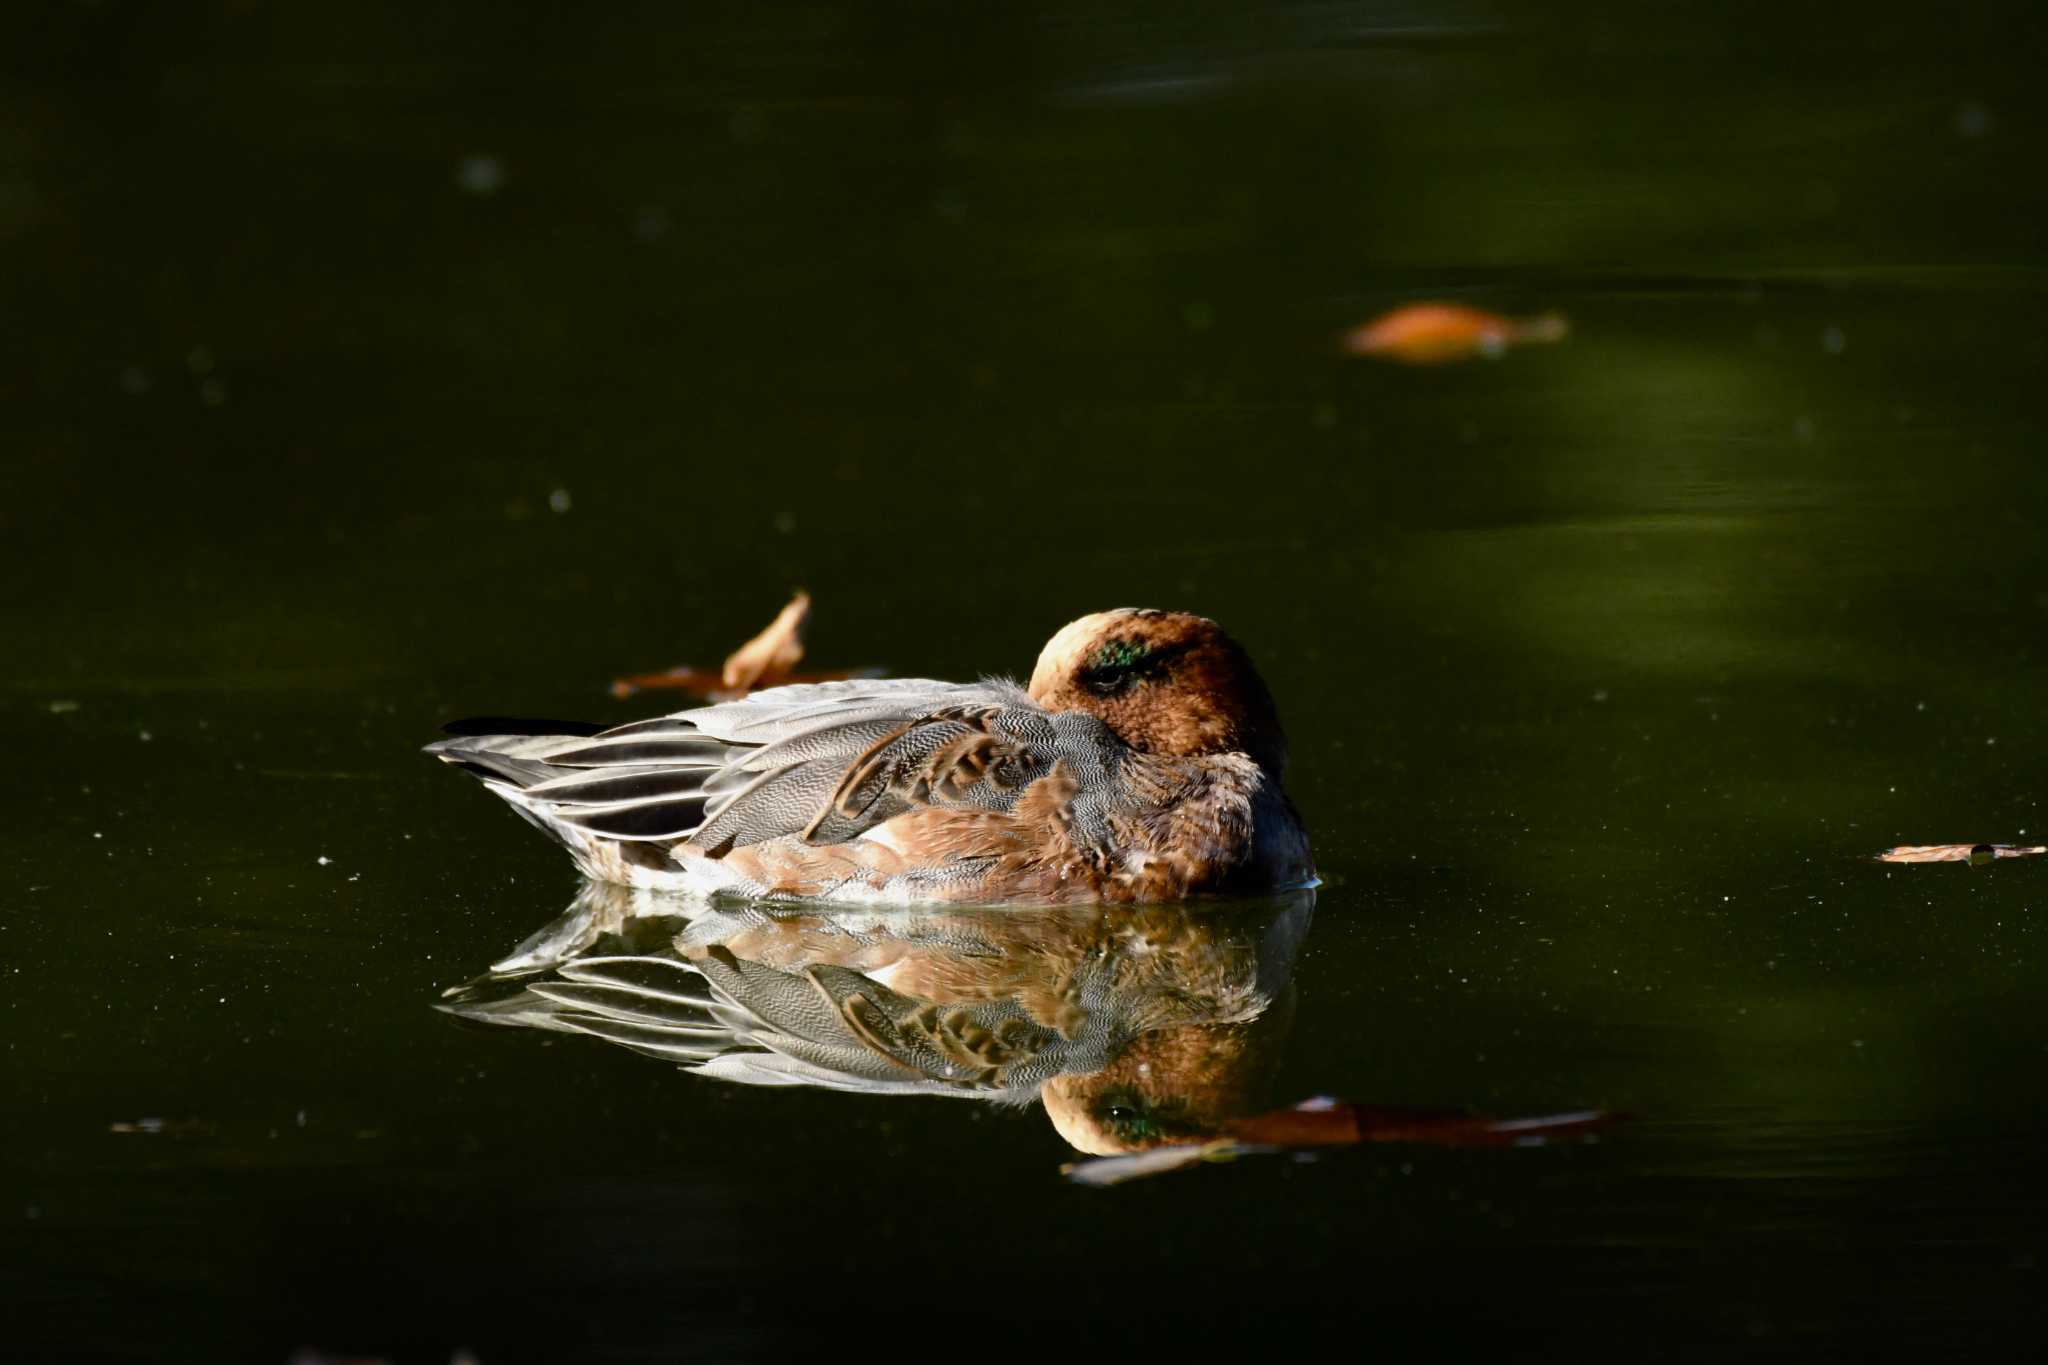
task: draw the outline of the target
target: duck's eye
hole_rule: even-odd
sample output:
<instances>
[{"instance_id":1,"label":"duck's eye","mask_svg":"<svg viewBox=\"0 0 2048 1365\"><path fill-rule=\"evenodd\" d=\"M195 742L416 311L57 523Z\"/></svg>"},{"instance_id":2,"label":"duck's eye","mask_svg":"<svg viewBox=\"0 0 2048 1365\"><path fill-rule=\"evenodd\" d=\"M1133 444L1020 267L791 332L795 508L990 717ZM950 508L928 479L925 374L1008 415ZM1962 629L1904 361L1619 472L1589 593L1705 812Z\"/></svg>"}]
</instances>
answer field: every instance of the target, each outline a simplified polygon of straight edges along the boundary
<instances>
[{"instance_id":1,"label":"duck's eye","mask_svg":"<svg viewBox=\"0 0 2048 1365\"><path fill-rule=\"evenodd\" d=\"M1157 1129L1149 1117L1140 1109L1127 1104L1111 1103L1102 1108L1102 1119L1124 1142L1136 1142L1148 1140L1156 1135Z\"/></svg>"},{"instance_id":2,"label":"duck's eye","mask_svg":"<svg viewBox=\"0 0 2048 1365\"><path fill-rule=\"evenodd\" d=\"M1127 669L1112 670L1086 669L1080 676L1081 685L1094 696L1109 697L1117 695L1128 689L1136 679L1135 675Z\"/></svg>"}]
</instances>

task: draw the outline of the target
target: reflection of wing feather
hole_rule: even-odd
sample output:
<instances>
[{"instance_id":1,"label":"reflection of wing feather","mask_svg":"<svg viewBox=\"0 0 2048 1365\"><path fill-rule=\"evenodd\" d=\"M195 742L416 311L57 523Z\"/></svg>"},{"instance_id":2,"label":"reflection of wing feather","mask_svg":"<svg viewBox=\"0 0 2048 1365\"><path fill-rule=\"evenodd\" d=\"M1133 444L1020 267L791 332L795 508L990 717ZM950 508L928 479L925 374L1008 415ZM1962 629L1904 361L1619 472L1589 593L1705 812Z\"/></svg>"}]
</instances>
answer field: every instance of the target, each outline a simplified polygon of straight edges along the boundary
<instances>
[{"instance_id":1,"label":"reflection of wing feather","mask_svg":"<svg viewBox=\"0 0 2048 1365\"><path fill-rule=\"evenodd\" d=\"M1286 986L1313 900L1303 896L1259 916L1159 911L905 914L875 910L800 913L750 906L667 913L680 902L591 882L561 919L532 937L512 958L517 977L497 972L450 991L442 1008L482 1022L590 1034L709 1076L753 1084L814 1086L870 1094L929 1094L1023 1101L1053 1078L1103 1075L1137 1038L1170 1036L1188 1024L1235 1026L1258 1016Z\"/></svg>"},{"instance_id":2,"label":"reflection of wing feather","mask_svg":"<svg viewBox=\"0 0 2048 1365\"><path fill-rule=\"evenodd\" d=\"M696 988L701 986L699 974L686 964L671 958L638 954L578 956L558 964L557 972L564 980L605 984L690 1005L704 1004L709 1002ZM587 887L583 895L591 896Z\"/></svg>"},{"instance_id":3,"label":"reflection of wing feather","mask_svg":"<svg viewBox=\"0 0 2048 1365\"><path fill-rule=\"evenodd\" d=\"M724 1037L717 1033L706 1034L622 1020L605 1015L570 1012L562 1015L562 1022L571 1028L621 1045L641 1053L685 1064L698 1063L719 1055L727 1047Z\"/></svg>"},{"instance_id":4,"label":"reflection of wing feather","mask_svg":"<svg viewBox=\"0 0 2048 1365\"><path fill-rule=\"evenodd\" d=\"M576 982L538 982L527 987L534 995L579 1010L588 1010L621 1021L653 1025L692 1036L720 1036L725 1031L717 1025L678 1020L677 1003L707 1007L712 1003L707 999L700 1002L685 997L682 1001L667 1000L647 992L613 986Z\"/></svg>"}]
</instances>

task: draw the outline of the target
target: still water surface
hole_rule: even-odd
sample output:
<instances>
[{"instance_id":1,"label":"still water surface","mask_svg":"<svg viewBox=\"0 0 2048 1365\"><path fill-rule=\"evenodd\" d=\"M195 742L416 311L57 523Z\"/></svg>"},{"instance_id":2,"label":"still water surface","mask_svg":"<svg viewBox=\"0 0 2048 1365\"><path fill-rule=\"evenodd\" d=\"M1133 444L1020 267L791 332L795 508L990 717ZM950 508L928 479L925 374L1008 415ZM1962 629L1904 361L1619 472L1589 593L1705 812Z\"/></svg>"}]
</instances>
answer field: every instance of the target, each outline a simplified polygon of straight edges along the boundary
<instances>
[{"instance_id":1,"label":"still water surface","mask_svg":"<svg viewBox=\"0 0 2048 1365\"><path fill-rule=\"evenodd\" d=\"M2039 24L2025 8L1868 12L1850 33L1779 7L1684 23L1621 10L1324 6L1238 18L889 19L825 7L794 27L729 15L447 19L103 5L37 27L0 161L6 574L6 1007L0 1276L18 1356L283 1360L297 1347L419 1360L758 1356L892 1311L954 1334L1008 1323L1048 1345L1160 1342L1189 1326L1254 1337L1339 1314L1394 1354L2018 1356L2041 1336L2047 1045L2043 865L1880 867L1867 856L1890 843L2041 839L2044 680L2042 106L2024 56ZM1122 603L1200 610L1246 641L1280 701L1325 886L1284 938L1286 1027L1259 1055L1265 1094L1516 1114L1602 1106L1638 1116L1597 1146L1525 1151L1370 1148L1208 1167L1103 1191L1061 1182L1072 1150L1038 1107L714 1082L587 1036L471 1025L436 1008L579 894L561 855L419 749L442 720L479 711L628 720L612 675L717 659L802 583L817 595L813 661L953 679L1021 671L1063 620ZM1413 297L1571 316L1570 341L1427 371L1341 358L1337 333Z\"/></svg>"}]
</instances>

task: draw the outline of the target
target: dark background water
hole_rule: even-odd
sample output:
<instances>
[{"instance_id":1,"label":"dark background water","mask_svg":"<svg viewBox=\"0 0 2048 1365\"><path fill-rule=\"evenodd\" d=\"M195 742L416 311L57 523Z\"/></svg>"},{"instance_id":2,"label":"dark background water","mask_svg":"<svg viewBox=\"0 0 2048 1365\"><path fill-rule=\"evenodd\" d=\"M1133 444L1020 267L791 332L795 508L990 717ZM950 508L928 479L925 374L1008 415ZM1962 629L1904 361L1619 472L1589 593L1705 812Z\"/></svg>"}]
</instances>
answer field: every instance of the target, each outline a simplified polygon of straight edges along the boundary
<instances>
[{"instance_id":1,"label":"dark background water","mask_svg":"<svg viewBox=\"0 0 2048 1365\"><path fill-rule=\"evenodd\" d=\"M1865 856L1892 842L2039 840L2043 712L2043 24L2032 7L1379 4L1043 8L149 4L24 5L0 20L0 422L6 902L0 1281L8 1356L283 1360L298 1345L422 1360L749 1356L828 1332L847 1350L1166 1349L1188 1327L1260 1339L1330 1315L1378 1354L2021 1356L2043 1330L2044 866L1882 868ZM643 714L604 695L612 674L718 658L802 583L818 596L813 659L950 678L1021 670L1065 618L1118 603L1198 609L1245 639L1282 702L1327 887L1301 965L1287 1092L1510 1111L1610 1104L1642 1117L1608 1144L1563 1152L1373 1151L1203 1170L1105 1193L1058 1183L1062 1147L1042 1117L955 1104L722 1088L590 1041L467 1031L429 1005L563 907L574 884L560 853L414 748L459 713ZM1443 371L1393 370L1334 356L1340 329L1418 296L1572 315L1572 341Z\"/></svg>"}]
</instances>

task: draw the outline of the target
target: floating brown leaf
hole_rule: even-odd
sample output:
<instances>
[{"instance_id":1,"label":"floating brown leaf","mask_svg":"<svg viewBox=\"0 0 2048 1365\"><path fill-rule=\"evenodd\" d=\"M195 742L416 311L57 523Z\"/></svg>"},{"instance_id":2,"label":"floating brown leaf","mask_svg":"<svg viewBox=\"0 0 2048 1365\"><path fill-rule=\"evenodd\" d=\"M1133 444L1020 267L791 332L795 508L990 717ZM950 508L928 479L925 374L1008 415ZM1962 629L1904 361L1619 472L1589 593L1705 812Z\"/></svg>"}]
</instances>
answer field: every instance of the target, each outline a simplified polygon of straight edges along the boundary
<instances>
[{"instance_id":1,"label":"floating brown leaf","mask_svg":"<svg viewBox=\"0 0 2048 1365\"><path fill-rule=\"evenodd\" d=\"M2023 846L2004 844L1941 844L1897 846L1876 854L1877 861L1891 863L1965 862L1975 864L1989 863L1998 859L2027 857L2048 852L2048 846Z\"/></svg>"},{"instance_id":2,"label":"floating brown leaf","mask_svg":"<svg viewBox=\"0 0 2048 1365\"><path fill-rule=\"evenodd\" d=\"M811 599L807 592L799 591L765 629L731 654L724 663L721 676L722 685L727 691L744 692L778 685L788 677L804 654L803 629L809 618Z\"/></svg>"},{"instance_id":3,"label":"floating brown leaf","mask_svg":"<svg viewBox=\"0 0 2048 1365\"><path fill-rule=\"evenodd\" d=\"M672 690L688 692L716 701L735 700L751 692L790 683L811 683L880 676L875 670L793 671L804 655L803 631L809 617L811 598L800 590L769 626L730 655L718 672L684 665L658 672L627 675L613 680L610 689L614 697L625 698L644 690Z\"/></svg>"},{"instance_id":4,"label":"floating brown leaf","mask_svg":"<svg viewBox=\"0 0 2048 1365\"><path fill-rule=\"evenodd\" d=\"M708 697L722 688L720 672L684 666L678 666L661 672L627 675L613 680L609 687L613 696L624 699L644 690L678 690Z\"/></svg>"}]
</instances>

